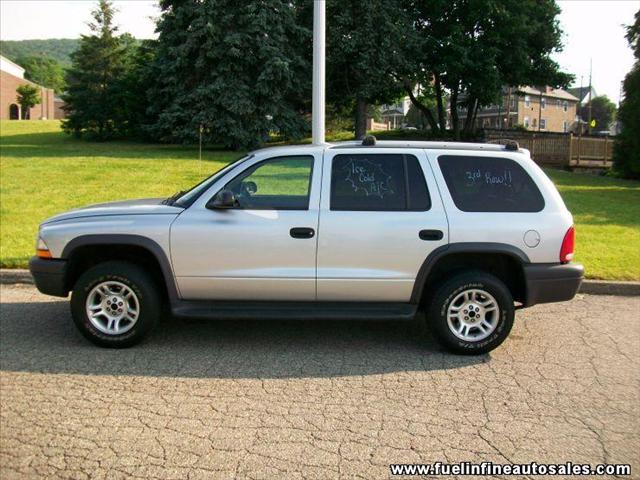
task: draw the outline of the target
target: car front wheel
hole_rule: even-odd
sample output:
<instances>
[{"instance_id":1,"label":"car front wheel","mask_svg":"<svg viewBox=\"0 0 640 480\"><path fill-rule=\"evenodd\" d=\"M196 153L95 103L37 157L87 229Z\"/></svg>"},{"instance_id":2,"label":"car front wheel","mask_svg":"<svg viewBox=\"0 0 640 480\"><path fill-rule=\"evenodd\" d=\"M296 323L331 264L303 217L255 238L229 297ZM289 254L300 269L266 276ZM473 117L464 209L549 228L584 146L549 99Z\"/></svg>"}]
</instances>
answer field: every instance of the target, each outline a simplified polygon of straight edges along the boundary
<instances>
[{"instance_id":1,"label":"car front wheel","mask_svg":"<svg viewBox=\"0 0 640 480\"><path fill-rule=\"evenodd\" d=\"M454 276L443 284L437 291L429 308L427 319L430 328L438 340L448 349L459 354L481 354L489 352L499 346L509 334L514 320L514 305L512 295L504 283L495 276L482 272L469 272Z\"/></svg>"},{"instance_id":2,"label":"car front wheel","mask_svg":"<svg viewBox=\"0 0 640 480\"><path fill-rule=\"evenodd\" d=\"M131 346L139 342L153 329L160 315L160 300L155 282L142 268L129 262L109 261L92 267L80 276L73 289L71 301L71 310L74 322L82 334L93 343L103 347L122 348Z\"/></svg>"}]
</instances>

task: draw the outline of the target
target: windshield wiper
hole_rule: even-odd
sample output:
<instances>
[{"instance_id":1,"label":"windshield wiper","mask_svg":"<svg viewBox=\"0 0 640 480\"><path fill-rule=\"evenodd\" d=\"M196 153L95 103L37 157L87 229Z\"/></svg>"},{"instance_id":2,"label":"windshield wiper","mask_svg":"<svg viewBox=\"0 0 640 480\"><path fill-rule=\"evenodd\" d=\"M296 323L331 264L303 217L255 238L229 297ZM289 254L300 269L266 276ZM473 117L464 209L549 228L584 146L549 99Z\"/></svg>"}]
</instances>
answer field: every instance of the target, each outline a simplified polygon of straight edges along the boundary
<instances>
[{"instance_id":1,"label":"windshield wiper","mask_svg":"<svg viewBox=\"0 0 640 480\"><path fill-rule=\"evenodd\" d=\"M181 190L172 195L166 199L162 201L162 204L167 205L174 205L178 198L179 198L187 192L186 190Z\"/></svg>"}]
</instances>

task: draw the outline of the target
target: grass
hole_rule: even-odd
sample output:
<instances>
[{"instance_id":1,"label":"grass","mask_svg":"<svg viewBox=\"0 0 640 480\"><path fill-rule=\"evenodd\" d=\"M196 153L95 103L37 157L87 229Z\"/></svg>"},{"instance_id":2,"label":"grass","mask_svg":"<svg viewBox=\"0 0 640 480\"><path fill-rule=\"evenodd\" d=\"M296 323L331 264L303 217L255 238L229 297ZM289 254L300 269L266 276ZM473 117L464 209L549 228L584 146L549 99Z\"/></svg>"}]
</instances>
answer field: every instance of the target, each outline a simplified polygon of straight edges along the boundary
<instances>
[{"instance_id":1,"label":"grass","mask_svg":"<svg viewBox=\"0 0 640 480\"><path fill-rule=\"evenodd\" d=\"M33 249L39 222L53 214L92 203L138 197L165 197L176 191L192 185L243 154L222 150L204 150L202 163L197 160L198 152L196 147L168 145L153 145L129 142L91 143L78 140L61 133L58 121L9 122L4 120L0 124L0 265L4 268L25 268ZM588 277L623 280L640 280L640 183L555 170L547 170L574 215L577 231L577 260L585 264Z\"/></svg>"},{"instance_id":2,"label":"grass","mask_svg":"<svg viewBox=\"0 0 640 480\"><path fill-rule=\"evenodd\" d=\"M129 198L166 197L177 191L191 186L229 162L241 156L242 152L203 150L203 161L198 161L198 151L196 147L155 145L127 142L89 143L75 139L61 132L58 121L1 121L0 129L0 266L4 268L25 268L32 252L39 223L53 214L88 204Z\"/></svg>"},{"instance_id":3,"label":"grass","mask_svg":"<svg viewBox=\"0 0 640 480\"><path fill-rule=\"evenodd\" d=\"M640 280L640 182L601 177L582 173L572 173L564 171L547 169L546 172L556 185L573 216L576 229L576 260L584 264L588 278L623 280Z\"/></svg>"}]
</instances>

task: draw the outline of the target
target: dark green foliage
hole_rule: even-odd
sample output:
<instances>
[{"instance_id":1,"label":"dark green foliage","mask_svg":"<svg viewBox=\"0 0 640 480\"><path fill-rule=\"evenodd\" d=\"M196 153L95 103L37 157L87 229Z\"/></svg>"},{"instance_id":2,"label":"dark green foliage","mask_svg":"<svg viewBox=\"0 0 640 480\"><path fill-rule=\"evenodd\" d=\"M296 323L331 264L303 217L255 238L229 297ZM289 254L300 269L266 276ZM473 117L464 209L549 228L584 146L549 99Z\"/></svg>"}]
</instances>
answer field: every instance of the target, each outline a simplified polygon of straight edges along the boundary
<instances>
[{"instance_id":1,"label":"dark green foliage","mask_svg":"<svg viewBox=\"0 0 640 480\"><path fill-rule=\"evenodd\" d=\"M311 52L311 33L298 25L296 6L287 0L240 1L234 0L164 0L159 3L163 12L158 24L159 38L157 56L152 68L152 75L156 80L150 92L153 103L149 111L153 124L149 131L158 140L169 142L197 142L201 124L205 143L220 143L233 148L254 147L266 140L270 132L277 132L284 138L301 137L308 129L308 123L302 114L312 93L309 57L302 54L305 49Z\"/></svg>"},{"instance_id":2,"label":"dark green foliage","mask_svg":"<svg viewBox=\"0 0 640 480\"><path fill-rule=\"evenodd\" d=\"M626 178L640 179L640 10L636 13L634 24L628 27L627 39L633 49L636 60L632 69L624 79L624 97L617 116L622 125L622 130L616 139L614 150L614 172Z\"/></svg>"},{"instance_id":3,"label":"dark green foliage","mask_svg":"<svg viewBox=\"0 0 640 480\"><path fill-rule=\"evenodd\" d=\"M30 84L24 84L19 86L16 90L17 94L17 100L21 107L22 117L23 119L28 118L27 115L29 109L40 103L41 99L40 94L40 89L37 87Z\"/></svg>"},{"instance_id":4,"label":"dark green foliage","mask_svg":"<svg viewBox=\"0 0 640 480\"><path fill-rule=\"evenodd\" d=\"M445 130L447 117L445 96L449 94L450 118L454 135L458 136L460 129L472 131L474 115L481 106L490 104L498 100L500 89L503 85L543 85L564 86L571 80L571 76L561 73L550 55L561 48L561 33L556 17L560 10L553 0L505 0L498 2L491 0L405 0L406 7L415 24L414 34L406 44L404 79L409 94L415 84L428 85L433 83L436 105L431 109L413 97L413 102L428 119L432 129ZM459 108L466 108L469 114L464 125L459 124Z\"/></svg>"},{"instance_id":5,"label":"dark green foliage","mask_svg":"<svg viewBox=\"0 0 640 480\"><path fill-rule=\"evenodd\" d=\"M71 55L78 47L80 39L45 39L43 40L38 40L0 41L0 50L4 56L24 67L19 61L20 58L35 56L45 56L60 63L63 68L70 66L71 62Z\"/></svg>"},{"instance_id":6,"label":"dark green foliage","mask_svg":"<svg viewBox=\"0 0 640 480\"><path fill-rule=\"evenodd\" d=\"M614 119L616 112L616 105L605 95L593 97L591 101L591 118L596 121L596 126L591 131L608 130L609 126ZM588 121L589 117L589 107L588 104L580 107L579 114L584 121Z\"/></svg>"},{"instance_id":7,"label":"dark green foliage","mask_svg":"<svg viewBox=\"0 0 640 480\"><path fill-rule=\"evenodd\" d=\"M351 105L355 112L355 122L356 138L361 138L365 135L368 106L375 103L387 103L393 101L402 91L402 86L393 75L403 63L399 48L404 44L411 27L399 0L372 0L365 2L358 0L332 0L327 3L327 97L330 102L340 105Z\"/></svg>"},{"instance_id":8,"label":"dark green foliage","mask_svg":"<svg viewBox=\"0 0 640 480\"><path fill-rule=\"evenodd\" d=\"M65 88L65 72L61 65L58 61L43 55L33 55L16 58L16 63L25 69L25 78L45 87L54 89L56 93L61 93Z\"/></svg>"},{"instance_id":9,"label":"dark green foliage","mask_svg":"<svg viewBox=\"0 0 640 480\"><path fill-rule=\"evenodd\" d=\"M78 136L84 135L97 140L104 140L129 134L130 114L127 107L130 103L130 93L124 83L134 61L136 48L136 41L128 34L120 36L116 35L117 28L113 24L114 8L109 0L100 0L98 7L93 13L94 22L90 24L92 35L82 37L78 50L71 55L73 63L67 75L67 91L64 97L66 104L67 118L63 123L63 129Z\"/></svg>"}]
</instances>

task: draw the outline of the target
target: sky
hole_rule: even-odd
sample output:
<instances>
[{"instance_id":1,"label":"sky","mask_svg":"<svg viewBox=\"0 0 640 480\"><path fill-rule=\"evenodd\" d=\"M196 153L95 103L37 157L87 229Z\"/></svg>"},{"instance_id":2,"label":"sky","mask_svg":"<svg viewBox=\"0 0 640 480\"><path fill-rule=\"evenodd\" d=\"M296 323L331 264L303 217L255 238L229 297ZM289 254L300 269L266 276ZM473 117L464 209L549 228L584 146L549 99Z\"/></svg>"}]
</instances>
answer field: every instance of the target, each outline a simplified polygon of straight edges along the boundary
<instances>
[{"instance_id":1,"label":"sky","mask_svg":"<svg viewBox=\"0 0 640 480\"><path fill-rule=\"evenodd\" d=\"M623 25L632 23L635 13L640 7L640 0L558 0L562 12L558 19L564 32L564 51L553 56L564 70L577 76L575 86L579 86L582 75L584 86L588 85L590 60L592 63L592 84L598 94L607 94L615 103L619 100L620 84L634 62L633 54L624 37L625 31ZM89 32L87 23L96 2L88 0L0 0L0 39L9 40L59 38L74 38ZM155 38L153 18L160 15L156 0L118 0L114 2L118 12L116 20L121 32L127 32L138 38Z\"/></svg>"}]
</instances>

